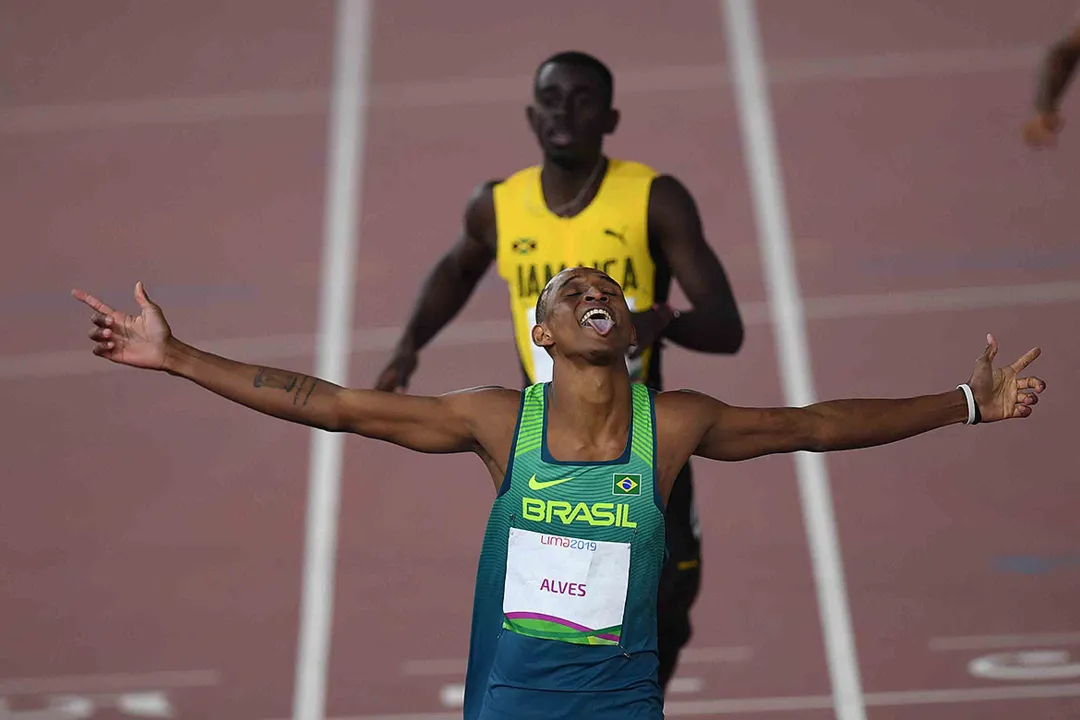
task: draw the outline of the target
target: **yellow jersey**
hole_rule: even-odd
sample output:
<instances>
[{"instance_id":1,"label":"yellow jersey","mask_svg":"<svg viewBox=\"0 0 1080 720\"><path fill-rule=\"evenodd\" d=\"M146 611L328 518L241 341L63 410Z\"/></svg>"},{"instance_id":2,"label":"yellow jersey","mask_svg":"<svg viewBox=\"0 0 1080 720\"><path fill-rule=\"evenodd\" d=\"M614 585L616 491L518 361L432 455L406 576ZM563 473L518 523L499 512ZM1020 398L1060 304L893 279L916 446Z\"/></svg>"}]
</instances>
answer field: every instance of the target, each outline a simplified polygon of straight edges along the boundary
<instances>
[{"instance_id":1,"label":"yellow jersey","mask_svg":"<svg viewBox=\"0 0 1080 720\"><path fill-rule=\"evenodd\" d=\"M539 165L524 169L495 185L493 191L497 233L497 266L499 274L508 284L511 313L517 347L529 384L551 380L553 362L544 349L533 344L530 331L535 324L535 303L542 289L553 276L566 267L590 266L605 272L621 285L631 310L645 310L656 302L656 267L649 248L648 207L651 184L657 173L644 164L610 158L595 199L574 217L561 217L551 212L545 202L541 186ZM653 352L651 348L637 358L627 361L632 381L643 382L648 376Z\"/></svg>"}]
</instances>

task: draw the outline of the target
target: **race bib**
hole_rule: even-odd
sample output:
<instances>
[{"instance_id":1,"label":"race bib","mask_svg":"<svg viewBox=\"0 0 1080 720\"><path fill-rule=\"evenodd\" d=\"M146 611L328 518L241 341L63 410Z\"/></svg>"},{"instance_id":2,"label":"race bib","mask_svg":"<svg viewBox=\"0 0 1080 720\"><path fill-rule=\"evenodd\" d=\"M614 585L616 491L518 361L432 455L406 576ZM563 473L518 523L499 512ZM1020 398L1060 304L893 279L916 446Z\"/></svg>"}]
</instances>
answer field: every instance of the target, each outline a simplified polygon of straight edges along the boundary
<instances>
[{"instance_id":1,"label":"race bib","mask_svg":"<svg viewBox=\"0 0 1080 720\"><path fill-rule=\"evenodd\" d=\"M528 636L580 644L619 644L627 593L630 561L630 543L585 540L510 528L503 604L504 628Z\"/></svg>"}]
</instances>

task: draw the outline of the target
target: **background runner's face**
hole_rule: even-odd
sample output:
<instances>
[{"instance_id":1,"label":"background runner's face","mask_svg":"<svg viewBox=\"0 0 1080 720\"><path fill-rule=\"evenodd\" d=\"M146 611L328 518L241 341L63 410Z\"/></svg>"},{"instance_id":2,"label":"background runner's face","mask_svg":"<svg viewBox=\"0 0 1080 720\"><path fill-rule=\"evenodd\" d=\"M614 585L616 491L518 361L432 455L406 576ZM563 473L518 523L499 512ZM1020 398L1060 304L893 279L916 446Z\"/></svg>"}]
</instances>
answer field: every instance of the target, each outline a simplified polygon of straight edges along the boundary
<instances>
[{"instance_id":1,"label":"background runner's face","mask_svg":"<svg viewBox=\"0 0 1080 720\"><path fill-rule=\"evenodd\" d=\"M621 362L634 339L633 326L629 310L619 285L607 275L595 270L580 270L568 274L566 278L553 289L553 294L545 324L548 328L561 354L569 356L585 356L594 362L601 363L617 357ZM591 325L582 326L581 319L586 312L595 308L607 310L614 324L604 333L597 332Z\"/></svg>"},{"instance_id":2,"label":"background runner's face","mask_svg":"<svg viewBox=\"0 0 1080 720\"><path fill-rule=\"evenodd\" d=\"M537 78L533 103L526 109L529 123L546 157L558 163L573 166L594 163L600 155L603 135L614 131L617 114L608 104L605 91L597 74L588 68L556 63L544 66Z\"/></svg>"}]
</instances>

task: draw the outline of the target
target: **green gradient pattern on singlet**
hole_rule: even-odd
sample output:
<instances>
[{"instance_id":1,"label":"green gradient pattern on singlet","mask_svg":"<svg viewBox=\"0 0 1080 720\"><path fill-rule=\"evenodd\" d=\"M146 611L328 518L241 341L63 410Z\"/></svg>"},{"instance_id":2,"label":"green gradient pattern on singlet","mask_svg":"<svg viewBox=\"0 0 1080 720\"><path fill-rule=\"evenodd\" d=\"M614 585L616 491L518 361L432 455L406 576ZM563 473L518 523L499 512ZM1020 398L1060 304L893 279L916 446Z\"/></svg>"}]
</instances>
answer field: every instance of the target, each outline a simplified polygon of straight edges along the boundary
<instances>
[{"instance_id":1,"label":"green gradient pattern on singlet","mask_svg":"<svg viewBox=\"0 0 1080 720\"><path fill-rule=\"evenodd\" d=\"M631 555L627 605L623 615L633 623L655 605L655 601L642 603L641 599L652 597L664 557L664 517L656 501L653 478L654 454L653 416L650 391L638 384L632 385L633 410L630 435L623 455L614 461L589 463L560 462L551 457L547 449L546 407L550 384L544 383L528 388L515 444L510 487L499 500L511 513L510 527L586 540L631 543ZM583 644L620 644L622 628L570 628L550 619L504 616L503 627L523 635ZM542 484L556 482L560 484L530 489L532 480Z\"/></svg>"},{"instance_id":2,"label":"green gradient pattern on singlet","mask_svg":"<svg viewBox=\"0 0 1080 720\"><path fill-rule=\"evenodd\" d=\"M655 657L657 585L665 555L665 532L663 504L655 484L655 417L652 391L642 384L632 383L632 419L626 446L620 458L603 462L560 462L551 457L547 445L547 406L551 383L537 383L524 390L507 476L490 512L478 567L469 664L466 681L465 718L475 717L498 653L500 675L513 674L515 642L499 651L507 633L548 641L531 647L529 658L520 658L522 666L536 662L537 651L550 659L550 668L574 666L576 675L582 675L583 666L595 666L598 672L607 672L603 664L614 657L639 658ZM572 538L630 544L628 589L621 627L577 630L530 618L506 618L502 612L509 535L512 528ZM551 681L567 690L578 683L569 678ZM615 653L599 652L604 644Z\"/></svg>"}]
</instances>

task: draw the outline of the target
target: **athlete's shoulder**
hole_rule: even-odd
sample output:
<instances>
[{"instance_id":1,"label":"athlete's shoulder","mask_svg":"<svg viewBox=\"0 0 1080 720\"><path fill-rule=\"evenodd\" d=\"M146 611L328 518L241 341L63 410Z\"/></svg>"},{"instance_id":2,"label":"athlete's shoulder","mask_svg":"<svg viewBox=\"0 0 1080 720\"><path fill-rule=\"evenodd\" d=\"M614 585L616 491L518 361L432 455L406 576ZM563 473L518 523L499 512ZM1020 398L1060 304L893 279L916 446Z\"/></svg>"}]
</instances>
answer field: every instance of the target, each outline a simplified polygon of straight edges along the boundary
<instances>
[{"instance_id":1,"label":"athlete's shoulder","mask_svg":"<svg viewBox=\"0 0 1080 720\"><path fill-rule=\"evenodd\" d=\"M662 200L666 200L670 199L675 200L692 199L692 195L688 187L676 175L669 173L658 173L652 178L651 189L651 194L654 199Z\"/></svg>"},{"instance_id":2,"label":"athlete's shoulder","mask_svg":"<svg viewBox=\"0 0 1080 720\"><path fill-rule=\"evenodd\" d=\"M502 179L489 179L475 185L472 190L467 201L467 208L472 209L492 204L494 191L497 186L505 181Z\"/></svg>"},{"instance_id":3,"label":"athlete's shoulder","mask_svg":"<svg viewBox=\"0 0 1080 720\"><path fill-rule=\"evenodd\" d=\"M655 391L655 402L667 404L694 403L700 402L704 399L709 400L716 400L707 394L696 390L685 388L678 388L669 390Z\"/></svg>"},{"instance_id":4,"label":"athlete's shoulder","mask_svg":"<svg viewBox=\"0 0 1080 720\"><path fill-rule=\"evenodd\" d=\"M677 225L688 220L692 221L698 217L697 203L693 195L683 182L673 175L669 174L659 174L651 181L648 204L650 221L665 226Z\"/></svg>"},{"instance_id":5,"label":"athlete's shoulder","mask_svg":"<svg viewBox=\"0 0 1080 720\"><path fill-rule=\"evenodd\" d=\"M691 420L698 416L713 413L725 403L705 393L690 389L676 389L656 392L654 402L658 424Z\"/></svg>"},{"instance_id":6,"label":"athlete's shoulder","mask_svg":"<svg viewBox=\"0 0 1080 720\"><path fill-rule=\"evenodd\" d=\"M468 415L502 416L508 413L516 414L521 401L523 391L494 385L484 385L445 393L439 396L444 402L451 405L457 412Z\"/></svg>"},{"instance_id":7,"label":"athlete's shoulder","mask_svg":"<svg viewBox=\"0 0 1080 720\"><path fill-rule=\"evenodd\" d=\"M466 226L475 236L480 237L486 234L485 229L493 225L495 216L494 188L503 180L493 179L476 184L473 189L466 203L465 210L465 216Z\"/></svg>"},{"instance_id":8,"label":"athlete's shoulder","mask_svg":"<svg viewBox=\"0 0 1080 720\"><path fill-rule=\"evenodd\" d=\"M635 177L647 180L655 179L660 173L653 167L643 162L623 159L621 158L609 158L610 163L614 172L625 177Z\"/></svg>"},{"instance_id":9,"label":"athlete's shoulder","mask_svg":"<svg viewBox=\"0 0 1080 720\"><path fill-rule=\"evenodd\" d=\"M458 402L502 402L512 398L515 402L520 400L523 390L512 389L497 385L482 385L443 393L439 396Z\"/></svg>"},{"instance_id":10,"label":"athlete's shoulder","mask_svg":"<svg viewBox=\"0 0 1080 720\"><path fill-rule=\"evenodd\" d=\"M532 165L520 169L512 173L499 182L500 188L506 188L513 187L536 180L540 176L541 169L541 165Z\"/></svg>"},{"instance_id":11,"label":"athlete's shoulder","mask_svg":"<svg viewBox=\"0 0 1080 720\"><path fill-rule=\"evenodd\" d=\"M535 187L539 182L541 168L537 165L523 168L514 172L497 182L492 188L492 208L500 207L504 210L519 206L522 200L535 191Z\"/></svg>"}]
</instances>

